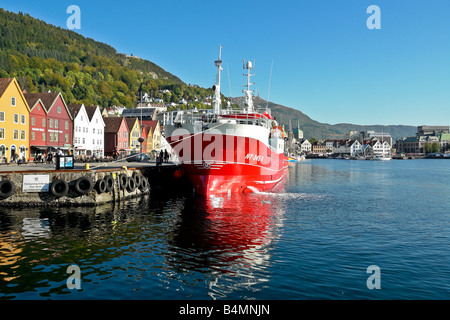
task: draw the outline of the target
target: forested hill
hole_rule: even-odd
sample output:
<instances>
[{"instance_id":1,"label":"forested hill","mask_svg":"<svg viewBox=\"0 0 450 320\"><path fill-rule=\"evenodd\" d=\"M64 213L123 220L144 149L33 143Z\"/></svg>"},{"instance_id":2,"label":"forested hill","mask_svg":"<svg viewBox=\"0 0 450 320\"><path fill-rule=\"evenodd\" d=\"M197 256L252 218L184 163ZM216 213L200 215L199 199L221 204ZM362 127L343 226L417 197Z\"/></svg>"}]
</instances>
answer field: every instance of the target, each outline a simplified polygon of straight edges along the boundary
<instances>
[{"instance_id":1,"label":"forested hill","mask_svg":"<svg viewBox=\"0 0 450 320\"><path fill-rule=\"evenodd\" d=\"M23 13L16 14L0 8L0 77L16 77L23 88L30 92L40 92L48 90L58 90L62 91L67 102L72 103L96 104L101 106L122 105L129 107L134 106L140 89L146 92L154 92L160 89L168 88L182 96L183 90L187 86L178 78L149 61L119 53L112 47L108 45L83 36L75 32L48 24Z\"/></svg>"}]
</instances>

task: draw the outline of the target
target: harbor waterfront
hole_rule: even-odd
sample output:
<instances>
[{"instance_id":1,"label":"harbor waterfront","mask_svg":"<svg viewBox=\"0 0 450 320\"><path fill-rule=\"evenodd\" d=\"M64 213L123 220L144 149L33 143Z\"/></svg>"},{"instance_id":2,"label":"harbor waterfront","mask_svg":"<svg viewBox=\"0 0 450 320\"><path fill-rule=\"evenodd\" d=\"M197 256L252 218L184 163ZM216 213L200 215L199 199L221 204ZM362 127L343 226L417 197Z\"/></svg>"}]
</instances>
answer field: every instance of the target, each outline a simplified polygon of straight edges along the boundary
<instances>
[{"instance_id":1,"label":"harbor waterfront","mask_svg":"<svg viewBox=\"0 0 450 320\"><path fill-rule=\"evenodd\" d=\"M110 203L93 207L3 208L0 217L0 299L48 299L63 300L84 299L213 300L234 299L238 300L381 299L450 299L449 247L450 229L450 205L448 201L450 172L450 162L443 160L418 159L411 161L337 161L322 159L311 159L290 164L284 180L271 191L242 194L217 195L206 198L194 195L189 188L177 190L172 185L120 203Z\"/></svg>"},{"instance_id":2,"label":"harbor waterfront","mask_svg":"<svg viewBox=\"0 0 450 320\"><path fill-rule=\"evenodd\" d=\"M138 162L132 162L82 163L72 164L72 157L68 157L70 161L70 169L59 167L59 163L55 164L42 163L21 165L13 164L0 168L0 206L5 207L15 207L19 208L28 207L75 206L93 206L111 202L118 202L149 193L151 188L158 188L167 183L173 183L179 166L172 163ZM64 163L66 157L62 157Z\"/></svg>"}]
</instances>

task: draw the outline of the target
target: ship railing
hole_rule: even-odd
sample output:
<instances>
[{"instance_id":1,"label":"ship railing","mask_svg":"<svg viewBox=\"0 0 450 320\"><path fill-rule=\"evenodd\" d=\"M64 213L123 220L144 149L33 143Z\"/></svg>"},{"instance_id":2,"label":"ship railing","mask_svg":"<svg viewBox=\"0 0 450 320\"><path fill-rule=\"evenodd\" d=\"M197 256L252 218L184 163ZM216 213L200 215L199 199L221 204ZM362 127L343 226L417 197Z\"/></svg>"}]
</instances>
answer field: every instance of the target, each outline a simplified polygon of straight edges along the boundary
<instances>
[{"instance_id":1,"label":"ship railing","mask_svg":"<svg viewBox=\"0 0 450 320\"><path fill-rule=\"evenodd\" d=\"M214 113L212 109L175 110L163 114L163 125L169 125L189 123L195 123L199 121L206 123L231 123L264 126L270 127L275 119L271 115L270 109L264 108L259 108L252 112L249 113L246 109L222 109L219 114Z\"/></svg>"}]
</instances>

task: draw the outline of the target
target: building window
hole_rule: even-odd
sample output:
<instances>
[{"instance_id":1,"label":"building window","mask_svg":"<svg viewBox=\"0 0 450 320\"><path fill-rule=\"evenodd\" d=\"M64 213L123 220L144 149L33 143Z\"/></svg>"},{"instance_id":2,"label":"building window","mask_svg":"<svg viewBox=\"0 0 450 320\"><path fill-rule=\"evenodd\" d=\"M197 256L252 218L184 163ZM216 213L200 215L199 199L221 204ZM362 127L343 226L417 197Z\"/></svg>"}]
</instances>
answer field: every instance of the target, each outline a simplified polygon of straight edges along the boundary
<instances>
[{"instance_id":1,"label":"building window","mask_svg":"<svg viewBox=\"0 0 450 320\"><path fill-rule=\"evenodd\" d=\"M59 142L59 134L55 132L54 135L54 140L55 142Z\"/></svg>"},{"instance_id":2,"label":"building window","mask_svg":"<svg viewBox=\"0 0 450 320\"><path fill-rule=\"evenodd\" d=\"M42 141L46 141L46 136L45 132L42 132Z\"/></svg>"},{"instance_id":3,"label":"building window","mask_svg":"<svg viewBox=\"0 0 450 320\"><path fill-rule=\"evenodd\" d=\"M11 106L16 106L16 98L15 97L11 97Z\"/></svg>"},{"instance_id":4,"label":"building window","mask_svg":"<svg viewBox=\"0 0 450 320\"><path fill-rule=\"evenodd\" d=\"M57 109L57 113L61 113L61 107L58 107Z\"/></svg>"},{"instance_id":5,"label":"building window","mask_svg":"<svg viewBox=\"0 0 450 320\"><path fill-rule=\"evenodd\" d=\"M54 121L55 128L58 129L59 125L59 121L60 120L56 119Z\"/></svg>"},{"instance_id":6,"label":"building window","mask_svg":"<svg viewBox=\"0 0 450 320\"><path fill-rule=\"evenodd\" d=\"M44 117L42 120L42 127L46 127L46 120Z\"/></svg>"},{"instance_id":7,"label":"building window","mask_svg":"<svg viewBox=\"0 0 450 320\"><path fill-rule=\"evenodd\" d=\"M49 141L52 142L53 142L53 132L49 132Z\"/></svg>"},{"instance_id":8,"label":"building window","mask_svg":"<svg viewBox=\"0 0 450 320\"><path fill-rule=\"evenodd\" d=\"M4 112L0 112L0 122L4 122L5 120L5 113Z\"/></svg>"},{"instance_id":9,"label":"building window","mask_svg":"<svg viewBox=\"0 0 450 320\"><path fill-rule=\"evenodd\" d=\"M67 121L65 121L65 130L68 130L69 128L69 122Z\"/></svg>"},{"instance_id":10,"label":"building window","mask_svg":"<svg viewBox=\"0 0 450 320\"><path fill-rule=\"evenodd\" d=\"M14 140L18 140L19 138L19 130L15 129L14 128L13 134L13 138Z\"/></svg>"},{"instance_id":11,"label":"building window","mask_svg":"<svg viewBox=\"0 0 450 320\"><path fill-rule=\"evenodd\" d=\"M64 140L65 138L64 142L67 143L69 142L69 134L65 134L65 136Z\"/></svg>"},{"instance_id":12,"label":"building window","mask_svg":"<svg viewBox=\"0 0 450 320\"><path fill-rule=\"evenodd\" d=\"M53 128L53 119L49 119L49 127L52 128Z\"/></svg>"},{"instance_id":13,"label":"building window","mask_svg":"<svg viewBox=\"0 0 450 320\"><path fill-rule=\"evenodd\" d=\"M25 130L21 130L20 135L20 139L22 140L26 140L26 131Z\"/></svg>"},{"instance_id":14,"label":"building window","mask_svg":"<svg viewBox=\"0 0 450 320\"><path fill-rule=\"evenodd\" d=\"M0 139L5 139L5 129L4 128L0 128Z\"/></svg>"},{"instance_id":15,"label":"building window","mask_svg":"<svg viewBox=\"0 0 450 320\"><path fill-rule=\"evenodd\" d=\"M35 117L31 117L31 125L34 126L35 126Z\"/></svg>"},{"instance_id":16,"label":"building window","mask_svg":"<svg viewBox=\"0 0 450 320\"><path fill-rule=\"evenodd\" d=\"M25 115L21 115L21 124L25 124L26 123L26 119Z\"/></svg>"},{"instance_id":17,"label":"building window","mask_svg":"<svg viewBox=\"0 0 450 320\"><path fill-rule=\"evenodd\" d=\"M32 131L31 134L31 140L35 140L35 132Z\"/></svg>"},{"instance_id":18,"label":"building window","mask_svg":"<svg viewBox=\"0 0 450 320\"><path fill-rule=\"evenodd\" d=\"M13 117L14 123L18 124L19 122L19 115L18 114L14 114L14 119Z\"/></svg>"}]
</instances>

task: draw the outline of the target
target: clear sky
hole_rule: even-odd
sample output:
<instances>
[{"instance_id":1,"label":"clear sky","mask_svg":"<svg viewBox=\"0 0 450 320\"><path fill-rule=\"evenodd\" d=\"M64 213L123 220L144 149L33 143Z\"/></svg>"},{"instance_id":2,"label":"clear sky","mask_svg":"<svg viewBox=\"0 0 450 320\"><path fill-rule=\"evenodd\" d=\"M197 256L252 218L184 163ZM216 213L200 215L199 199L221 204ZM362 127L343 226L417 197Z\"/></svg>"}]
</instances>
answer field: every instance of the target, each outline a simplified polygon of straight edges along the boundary
<instances>
[{"instance_id":1,"label":"clear sky","mask_svg":"<svg viewBox=\"0 0 450 320\"><path fill-rule=\"evenodd\" d=\"M223 47L222 93L227 96L240 96L244 79L242 75L242 59L256 60L256 86L262 99L268 97L271 65L273 61L270 95L270 101L300 110L315 120L328 123L431 125L450 125L450 0L303 0L285 1L243 0L233 1L163 0L132 1L76 0L67 1L3 0L0 7L13 12L21 11L52 24L65 28L70 14L66 13L68 6L77 4L81 10L81 29L75 31L99 41L109 44L120 52L137 55L153 62L187 82L209 88L215 82L215 69L213 61L217 58L219 44ZM373 14L366 11L371 4L380 7L381 29L368 29L366 22Z\"/></svg>"}]
</instances>

